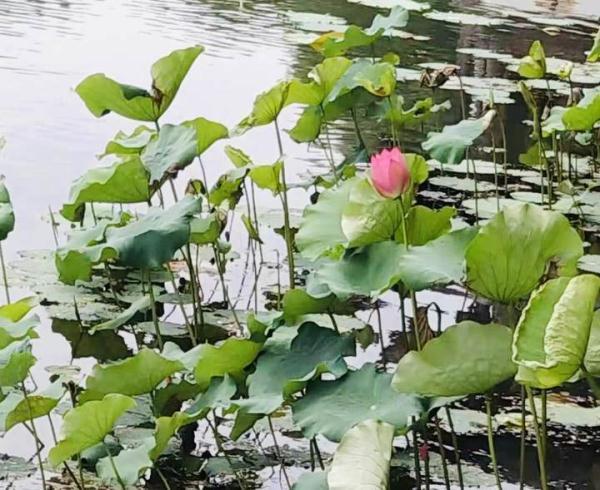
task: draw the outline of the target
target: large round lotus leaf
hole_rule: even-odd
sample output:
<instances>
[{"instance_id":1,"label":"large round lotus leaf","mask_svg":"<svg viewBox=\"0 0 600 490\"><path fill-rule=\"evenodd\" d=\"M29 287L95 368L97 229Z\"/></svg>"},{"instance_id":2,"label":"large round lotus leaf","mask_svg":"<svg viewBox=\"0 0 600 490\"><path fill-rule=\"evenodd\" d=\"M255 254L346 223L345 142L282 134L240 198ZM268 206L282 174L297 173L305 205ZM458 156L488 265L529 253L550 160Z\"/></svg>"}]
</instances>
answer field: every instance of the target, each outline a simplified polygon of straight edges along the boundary
<instances>
[{"instance_id":1,"label":"large round lotus leaf","mask_svg":"<svg viewBox=\"0 0 600 490\"><path fill-rule=\"evenodd\" d=\"M573 278L563 277L549 281L533 293L521 316L514 335L513 352L513 360L520 366L515 379L519 382L536 388L552 388L560 385L576 374L584 360L590 334L595 304L600 288L600 278L594 275L585 274Z\"/></svg>"},{"instance_id":2,"label":"large round lotus leaf","mask_svg":"<svg viewBox=\"0 0 600 490\"><path fill-rule=\"evenodd\" d=\"M514 376L517 367L511 360L512 330L505 326L496 324L482 325L475 322L465 321L449 328L438 337L428 342L421 351L411 351L399 361L392 383L393 388L402 393L417 393L424 396L461 396L484 393L499 383Z\"/></svg>"},{"instance_id":3,"label":"large round lotus leaf","mask_svg":"<svg viewBox=\"0 0 600 490\"><path fill-rule=\"evenodd\" d=\"M158 135L147 144L140 157L144 167L150 175L150 183L153 184L162 182L164 178L179 171L187 166L193 161L197 154L197 134L194 128L184 125L176 125L166 124L161 129Z\"/></svg>"},{"instance_id":4,"label":"large round lotus leaf","mask_svg":"<svg viewBox=\"0 0 600 490\"><path fill-rule=\"evenodd\" d=\"M466 151L469 146L473 145L474 141L484 133L491 123L495 115L495 111L491 110L479 119L471 120L463 120L456 124L445 126L441 132L429 132L427 140L422 143L422 148L429 153L431 157L444 164L459 164L463 160Z\"/></svg>"},{"instance_id":5,"label":"large round lotus leaf","mask_svg":"<svg viewBox=\"0 0 600 490\"><path fill-rule=\"evenodd\" d=\"M342 336L331 329L319 326L313 323L305 323L300 328L290 327L282 327L276 330L271 338L267 340L257 361L256 370L248 379L248 388L249 400L241 405L247 413L260 413L269 414L278 409L285 399L304 388L307 382L325 373L329 373L338 379L348 371L344 356L355 356L355 339L349 335Z\"/></svg>"},{"instance_id":6,"label":"large round lotus leaf","mask_svg":"<svg viewBox=\"0 0 600 490\"><path fill-rule=\"evenodd\" d=\"M82 451L102 442L104 438L113 428L118 419L127 411L135 407L136 403L132 398L118 394L108 394L101 400L88 402L69 410L64 417L62 430L63 438L49 451L48 460L53 466L57 466Z\"/></svg>"},{"instance_id":7,"label":"large round lotus leaf","mask_svg":"<svg viewBox=\"0 0 600 490\"><path fill-rule=\"evenodd\" d=\"M86 388L81 397L82 401L98 399L109 393L116 393L133 396L149 393L168 377L179 371L183 370L184 366L181 362L167 359L151 349L144 348L135 355L119 362L104 365L96 364L92 372L86 379Z\"/></svg>"},{"instance_id":8,"label":"large round lotus leaf","mask_svg":"<svg viewBox=\"0 0 600 490\"><path fill-rule=\"evenodd\" d=\"M356 424L369 419L377 419L391 424L399 431L404 431L410 423L411 417L420 417L423 408L419 398L413 395L402 395L393 390L391 386L392 375L387 373L378 373L373 364L366 364L359 370L350 372L342 378L334 381L314 381L309 383L306 395L292 405L294 421L302 428L306 437L311 438L319 433L333 441L339 441L348 430Z\"/></svg>"},{"instance_id":9,"label":"large round lotus leaf","mask_svg":"<svg viewBox=\"0 0 600 490\"><path fill-rule=\"evenodd\" d=\"M155 62L151 69L152 83L150 92L142 88L119 83L100 73L88 76L76 87L76 91L94 116L99 117L114 112L130 119L145 121L155 121L166 111L172 102L182 82L194 61L204 49L201 45L188 48L176 50Z\"/></svg>"},{"instance_id":10,"label":"large round lotus leaf","mask_svg":"<svg viewBox=\"0 0 600 490\"><path fill-rule=\"evenodd\" d=\"M15 218L11 202L9 192L4 184L0 179L0 240L6 239L9 233L13 231L15 223Z\"/></svg>"},{"instance_id":11,"label":"large round lotus leaf","mask_svg":"<svg viewBox=\"0 0 600 490\"><path fill-rule=\"evenodd\" d=\"M487 298L503 303L511 303L527 296L538 284L540 279L551 264L558 275L571 276L577 273L577 261L583 254L583 246L580 237L563 215L557 212L547 211L535 205L524 203L523 204L507 205L480 229L479 233L471 242L466 251L467 271L467 284L473 290Z\"/></svg>"},{"instance_id":12,"label":"large round lotus leaf","mask_svg":"<svg viewBox=\"0 0 600 490\"><path fill-rule=\"evenodd\" d=\"M387 490L389 482L390 464L392 453L392 443L395 431L393 425L377 420L370 419L359 423L345 434L336 450L327 479L330 490Z\"/></svg>"}]
</instances>

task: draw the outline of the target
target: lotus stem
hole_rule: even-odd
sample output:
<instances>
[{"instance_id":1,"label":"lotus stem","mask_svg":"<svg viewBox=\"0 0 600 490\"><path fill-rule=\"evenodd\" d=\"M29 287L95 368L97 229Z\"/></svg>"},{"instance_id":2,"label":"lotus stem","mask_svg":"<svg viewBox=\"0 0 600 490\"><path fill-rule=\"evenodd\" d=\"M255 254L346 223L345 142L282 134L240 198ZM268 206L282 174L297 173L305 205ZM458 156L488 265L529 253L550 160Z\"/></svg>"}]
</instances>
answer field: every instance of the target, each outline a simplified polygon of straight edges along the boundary
<instances>
[{"instance_id":1,"label":"lotus stem","mask_svg":"<svg viewBox=\"0 0 600 490\"><path fill-rule=\"evenodd\" d=\"M288 198L287 194L288 192L286 180L285 163L283 160L284 155L282 141L279 127L277 119L275 119L274 124L276 132L279 154L282 163L281 170L281 183L283 188L279 195L282 203L284 214L284 234L286 245L288 260L289 285L290 289L295 289L295 268L293 250L293 241L290 224Z\"/></svg>"},{"instance_id":2,"label":"lotus stem","mask_svg":"<svg viewBox=\"0 0 600 490\"><path fill-rule=\"evenodd\" d=\"M359 126L358 119L356 114L356 110L353 106L351 109L351 114L354 126L358 141L361 147L366 149L366 145L361 131Z\"/></svg>"},{"instance_id":3,"label":"lotus stem","mask_svg":"<svg viewBox=\"0 0 600 490\"><path fill-rule=\"evenodd\" d=\"M4 285L5 291L5 295L7 304L10 304L11 300L10 299L10 295L7 276L6 268L1 241L0 244L0 263L2 270L2 274Z\"/></svg>"},{"instance_id":4,"label":"lotus stem","mask_svg":"<svg viewBox=\"0 0 600 490\"><path fill-rule=\"evenodd\" d=\"M167 480L160 469L157 466L156 468L156 472L164 486L166 490L171 490L171 488Z\"/></svg>"},{"instance_id":5,"label":"lotus stem","mask_svg":"<svg viewBox=\"0 0 600 490\"><path fill-rule=\"evenodd\" d=\"M546 490L548 489L545 462L545 457L541 432L537 415L533 393L530 387L526 386L525 388L529 402L531 412L533 416L536 439L536 443L537 449L539 470L541 489Z\"/></svg>"},{"instance_id":6,"label":"lotus stem","mask_svg":"<svg viewBox=\"0 0 600 490\"><path fill-rule=\"evenodd\" d=\"M277 457L280 464L281 469L287 484L289 490L291 488L291 484L287 473L282 455L275 433L273 425L271 416L269 414L267 417L270 431L273 441Z\"/></svg>"},{"instance_id":7,"label":"lotus stem","mask_svg":"<svg viewBox=\"0 0 600 490\"><path fill-rule=\"evenodd\" d=\"M424 445L424 452L423 450L424 455L425 477L425 489L428 490L430 489L430 460L428 444L428 440L427 427L425 423L422 432L423 441Z\"/></svg>"},{"instance_id":8,"label":"lotus stem","mask_svg":"<svg viewBox=\"0 0 600 490\"><path fill-rule=\"evenodd\" d=\"M592 392L593 393L596 400L600 400L600 387L593 376L589 372L585 367L586 366L582 365L581 369L584 374Z\"/></svg>"},{"instance_id":9,"label":"lotus stem","mask_svg":"<svg viewBox=\"0 0 600 490\"><path fill-rule=\"evenodd\" d=\"M456 73L457 77L459 81L460 90L461 104L461 108L462 120L466 119L466 108L465 95L463 83L462 78L458 72Z\"/></svg>"},{"instance_id":10,"label":"lotus stem","mask_svg":"<svg viewBox=\"0 0 600 490\"><path fill-rule=\"evenodd\" d=\"M375 309L377 317L378 325L379 340L381 352L382 359L384 370L387 370L387 361L386 357L384 341L383 336L384 336L383 331L381 314L379 305L376 301Z\"/></svg>"},{"instance_id":11,"label":"lotus stem","mask_svg":"<svg viewBox=\"0 0 600 490\"><path fill-rule=\"evenodd\" d=\"M315 436L311 439L314 448L321 470L325 470L324 462Z\"/></svg>"},{"instance_id":12,"label":"lotus stem","mask_svg":"<svg viewBox=\"0 0 600 490\"><path fill-rule=\"evenodd\" d=\"M391 96L388 96L387 98L390 108L390 114L391 116L390 121L390 125L392 140L393 145L395 146L399 145L399 139L398 141L395 125L394 109L393 104L391 98Z\"/></svg>"},{"instance_id":13,"label":"lotus stem","mask_svg":"<svg viewBox=\"0 0 600 490\"><path fill-rule=\"evenodd\" d=\"M541 429L543 446L544 456L544 463L545 469L547 466L548 451L547 436L547 390L543 389L541 391L541 399L542 411L541 415L542 419Z\"/></svg>"},{"instance_id":14,"label":"lotus stem","mask_svg":"<svg viewBox=\"0 0 600 490\"><path fill-rule=\"evenodd\" d=\"M499 490L501 490L502 486L499 474L493 434L493 424L490 395L486 395L485 398L486 413L487 423L487 427L488 445L493 468L497 486Z\"/></svg>"},{"instance_id":15,"label":"lotus stem","mask_svg":"<svg viewBox=\"0 0 600 490\"><path fill-rule=\"evenodd\" d=\"M24 382L22 382L21 387L27 406L28 412L30 416L31 429L33 436L35 440L36 448L36 457L37 459L41 477L43 490L47 489L46 483L45 474L41 457L40 439L39 438L32 413L32 409L28 394Z\"/></svg>"},{"instance_id":16,"label":"lotus stem","mask_svg":"<svg viewBox=\"0 0 600 490\"><path fill-rule=\"evenodd\" d=\"M146 270L146 275L149 288L149 293L151 304L151 309L152 319L154 326L160 351L162 351L164 346L163 341L161 334L156 308L156 303L155 298L154 291L151 279L150 270ZM143 276L143 270L142 272L142 278Z\"/></svg>"},{"instance_id":17,"label":"lotus stem","mask_svg":"<svg viewBox=\"0 0 600 490\"><path fill-rule=\"evenodd\" d=\"M169 269L170 276L172 285L174 292L177 296L178 304L183 316L185 325L189 335L192 345L195 346L197 345L197 341L186 311L185 306L178 291L173 272Z\"/></svg>"},{"instance_id":18,"label":"lotus stem","mask_svg":"<svg viewBox=\"0 0 600 490\"><path fill-rule=\"evenodd\" d=\"M255 192L255 187L254 182L251 182L251 187L250 185L251 193L251 198L253 214L254 224L256 229L258 230L258 218L256 205ZM259 242L258 247L259 245L259 252L261 263L260 261L261 265L264 261L263 254L262 243Z\"/></svg>"},{"instance_id":19,"label":"lotus stem","mask_svg":"<svg viewBox=\"0 0 600 490\"><path fill-rule=\"evenodd\" d=\"M323 132L324 132L328 148L324 147L324 152L332 171L336 185L339 181L337 171L335 164L335 159L333 154L333 150L329 133L329 127L325 119L325 112L322 104L319 105L323 122ZM327 149L330 149L328 154Z\"/></svg>"},{"instance_id":20,"label":"lotus stem","mask_svg":"<svg viewBox=\"0 0 600 490\"><path fill-rule=\"evenodd\" d=\"M450 408L446 405L445 410L446 416L451 433L452 443L454 448L455 458L455 463L457 467L457 471L459 480L460 489L463 490L464 488L464 484L460 452L458 441L454 427L453 420L451 414Z\"/></svg>"},{"instance_id":21,"label":"lotus stem","mask_svg":"<svg viewBox=\"0 0 600 490\"><path fill-rule=\"evenodd\" d=\"M508 170L507 165L508 167L507 143L506 130L504 122L502 117L497 117L500 126L502 138L503 157L504 175L504 183L505 193L508 193Z\"/></svg>"},{"instance_id":22,"label":"lotus stem","mask_svg":"<svg viewBox=\"0 0 600 490\"><path fill-rule=\"evenodd\" d=\"M57 247L58 249L59 245L57 230L57 226L58 226L54 218L54 217L51 206L48 206L50 222L53 235L54 242L56 247Z\"/></svg>"},{"instance_id":23,"label":"lotus stem","mask_svg":"<svg viewBox=\"0 0 600 490\"><path fill-rule=\"evenodd\" d=\"M236 469L229 455L225 449L223 443L221 436L217 429L216 415L213 410L213 415L215 419L215 425L211 421L207 415L206 420L213 433L218 450L223 454L229 465L231 469L234 473L242 490L246 490L247 488L246 481Z\"/></svg>"},{"instance_id":24,"label":"lotus stem","mask_svg":"<svg viewBox=\"0 0 600 490\"><path fill-rule=\"evenodd\" d=\"M413 439L413 451L414 465L416 488L420 489L422 486L421 478L420 461L419 456L418 437L415 425L416 425L416 417L413 417L413 425L412 429Z\"/></svg>"},{"instance_id":25,"label":"lotus stem","mask_svg":"<svg viewBox=\"0 0 600 490\"><path fill-rule=\"evenodd\" d=\"M111 453L110 450L104 441L102 443L106 453L109 459L110 464L117 480L122 490L126 490L126 486L123 481L119 473Z\"/></svg>"},{"instance_id":26,"label":"lotus stem","mask_svg":"<svg viewBox=\"0 0 600 490\"><path fill-rule=\"evenodd\" d=\"M520 394L521 414L521 424L520 447L520 457L519 480L519 486L520 490L523 490L524 486L525 457L526 441L526 407L525 400L526 396L524 387L521 386Z\"/></svg>"},{"instance_id":27,"label":"lotus stem","mask_svg":"<svg viewBox=\"0 0 600 490\"><path fill-rule=\"evenodd\" d=\"M435 426L437 439L440 452L440 456L442 461L442 465L445 485L446 489L450 490L450 483L448 470L446 458L446 454L441 430L438 416L436 415L434 418L434 422Z\"/></svg>"},{"instance_id":28,"label":"lotus stem","mask_svg":"<svg viewBox=\"0 0 600 490\"><path fill-rule=\"evenodd\" d=\"M224 300L228 305L232 313L235 322L237 327L241 333L243 333L243 329L238 317L233 304L230 298L227 286L225 280L222 267L222 263L220 259L220 253L217 249L216 245L214 243L212 246L216 264L218 273L222 287Z\"/></svg>"},{"instance_id":29,"label":"lotus stem","mask_svg":"<svg viewBox=\"0 0 600 490\"><path fill-rule=\"evenodd\" d=\"M494 170L494 183L495 187L496 207L498 213L500 211L499 198L499 188L498 190L499 183L497 166L496 143L495 136L493 130L493 126L490 131L492 143L492 155Z\"/></svg>"}]
</instances>

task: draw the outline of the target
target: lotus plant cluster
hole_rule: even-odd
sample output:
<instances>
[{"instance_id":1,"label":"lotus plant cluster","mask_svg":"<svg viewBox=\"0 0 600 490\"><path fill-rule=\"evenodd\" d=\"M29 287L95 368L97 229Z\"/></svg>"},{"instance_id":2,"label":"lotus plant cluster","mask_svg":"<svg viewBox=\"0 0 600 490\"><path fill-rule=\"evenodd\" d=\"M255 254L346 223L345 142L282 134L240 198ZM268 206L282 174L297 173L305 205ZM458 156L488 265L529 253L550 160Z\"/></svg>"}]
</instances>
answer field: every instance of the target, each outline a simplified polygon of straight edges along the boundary
<instances>
[{"instance_id":1,"label":"lotus plant cluster","mask_svg":"<svg viewBox=\"0 0 600 490\"><path fill-rule=\"evenodd\" d=\"M588 93L581 101L553 107L544 90L521 89L533 117L532 146L543 197L540 205L509 199L498 178L510 172L511 164L496 162L496 143L508 123L493 99L476 115L438 129L436 115L448 105L423 101L418 112L404 106L405 85L396 81L396 58L358 56L366 46L376 54L379 40L408 23L408 11L399 6L375 18L371 27L323 34L312 45L324 59L304 78L285 79L257 96L249 112L234 129L202 117L180 122L163 121L182 84L204 50L200 45L174 51L153 64L149 87L132 87L98 73L85 78L75 90L95 118L111 113L143 123L130 133L120 132L108 142L99 166L87 171L73 183L68 200L52 218L58 246L54 254L56 275L74 300L68 306L79 338L90 342L116 335L128 338L133 350L115 359L107 353L87 374L73 367L56 370L36 387L31 377L39 326L33 297L11 302L0 308L0 430L23 426L33 439L43 489L53 488L48 471L70 488L184 487L186 481L204 481L220 471L231 475L231 488L251 489L259 486L235 444L268 443L264 456L279 469L281 488L347 490L395 488L396 457L410 456L409 486L430 488L430 454L440 453L445 488L466 488L463 457L452 419L466 401L485 412L489 468L499 489L507 481L495 445L494 415L505 409L499 400L510 396L519 410L522 455L528 438L535 438L538 487L550 489L552 444L547 425L547 400L550 390L567 390L575 383L596 395L600 364L599 276L578 270L584 251L585 231L571 209L580 205L581 186L571 185L560 158L573 140L598 140L600 91ZM432 175L463 164L473 176L473 206L432 206L423 196ZM485 306L484 320L467 312L451 326L430 327L431 312L442 309L426 299L430 290L457 289L466 304ZM292 187L286 145L309 144L321 150L328 168ZM476 151L493 139L495 186L491 209L478 201ZM257 164L233 139L262 126L271 126L273 163ZM307 456L304 472L293 472L281 438L284 420L290 420ZM278 203L277 251L266 248L267 225L257 211L257 198ZM245 257L250 283L246 310L235 292L231 268L237 257ZM343 161L332 150L328 131L336 124L355 133L355 148L346 147ZM523 61L522 78L547 76L542 46L537 43ZM12 231L15 220L5 186L0 187L0 241ZM110 317L100 320L86 316L81 290L110 304ZM288 200L291 189L317 189L296 223ZM403 139L407 125L433 125L416 148ZM400 359L391 357L386 331L397 329L403 349ZM379 362L357 362L365 348L379 353ZM232 236L247 238L248 249L234 251ZM284 127L283 111L299 115L293 127ZM205 166L220 166L222 174L210 182ZM571 190L562 199L571 205L558 206L554 189ZM52 440L44 441L39 426L52 424ZM385 301L395 304L392 317L380 315ZM587 59L598 61L598 39ZM374 137L373 127L386 134L383 140ZM181 461L197 461L195 470ZM455 68L445 78L461 76Z\"/></svg>"}]
</instances>

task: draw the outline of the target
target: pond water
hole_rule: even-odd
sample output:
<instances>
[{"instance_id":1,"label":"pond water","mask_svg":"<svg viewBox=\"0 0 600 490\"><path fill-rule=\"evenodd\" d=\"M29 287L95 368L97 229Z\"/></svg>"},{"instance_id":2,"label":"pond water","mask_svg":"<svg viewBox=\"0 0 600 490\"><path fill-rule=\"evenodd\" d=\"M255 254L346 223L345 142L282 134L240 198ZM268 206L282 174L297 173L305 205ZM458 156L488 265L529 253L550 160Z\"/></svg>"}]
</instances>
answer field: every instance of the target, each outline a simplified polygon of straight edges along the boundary
<instances>
[{"instance_id":1,"label":"pond water","mask_svg":"<svg viewBox=\"0 0 600 490\"><path fill-rule=\"evenodd\" d=\"M249 112L254 96L285 77L302 76L320 59L304 41L332 24L369 25L378 8L393 6L395 0L284 0L274 1L218 0L4 0L0 1L0 109L0 134L8 141L0 156L0 173L7 178L17 218L16 229L4 246L10 262L17 259L19 250L53 249L54 243L48 218L49 208L56 211L66 201L72 181L97 163L93 156L102 152L105 142L119 130L129 131L136 126L117 116L93 119L72 88L89 73L101 72L131 84L146 86L149 79L148 68L158 57L180 47L201 43L206 49L184 83L164 122L177 122L201 115L232 127ZM407 99L432 94L414 81L426 61L459 65L467 87L468 110L475 113L488 96L490 84L497 90L508 132L509 162L528 147L528 128L519 123L529 116L520 96L504 81L517 79L497 53L518 58L524 55L534 39L541 39L549 56L581 62L598 26L599 0L430 0L434 9L444 14L427 17L413 11L405 34L382 42L381 51L397 51L402 61L399 77L407 80L400 90ZM67 364L71 357L71 347L52 325L42 308L38 309L45 321L40 333L43 341L33 351L40 361L32 374L43 379L45 366ZM273 163L278 153L270 126L235 139L232 144L243 148L258 163ZM284 143L293 181L309 168L316 172L327 164L321 150L295 144L285 136ZM0 441L0 452L26 457L32 456L27 432L16 429ZM463 298L435 293L421 299L425 302L436 300L444 310L443 325L451 324ZM576 479L587 486L600 465L598 454L586 454L582 467L564 468L569 480L577 471L585 473ZM203 157L211 181L229 166L219 143ZM354 140L349 122L331 128L338 159ZM440 90L433 94L439 101L449 97L453 105L440 122L460 120L460 98L457 90ZM291 191L291 206L301 210L307 201L304 190ZM393 325L398 304L384 310L384 325ZM272 234L265 248L283 250L282 241ZM282 126L289 129L296 116L290 109L282 119ZM259 207L265 211L272 206L271 196L260 195ZM509 443L499 448L501 460L515 448ZM360 359L379 360L377 349L366 352ZM246 241L234 233L231 241L244 247ZM395 337L391 327L384 338L387 344ZM13 297L27 294L26 289L14 288ZM448 16L447 12L468 13L472 17ZM372 133L368 140L375 146L377 133ZM188 169L187 174L197 175L200 169ZM80 361L89 366L93 359ZM473 442L475 448L484 441Z\"/></svg>"}]
</instances>

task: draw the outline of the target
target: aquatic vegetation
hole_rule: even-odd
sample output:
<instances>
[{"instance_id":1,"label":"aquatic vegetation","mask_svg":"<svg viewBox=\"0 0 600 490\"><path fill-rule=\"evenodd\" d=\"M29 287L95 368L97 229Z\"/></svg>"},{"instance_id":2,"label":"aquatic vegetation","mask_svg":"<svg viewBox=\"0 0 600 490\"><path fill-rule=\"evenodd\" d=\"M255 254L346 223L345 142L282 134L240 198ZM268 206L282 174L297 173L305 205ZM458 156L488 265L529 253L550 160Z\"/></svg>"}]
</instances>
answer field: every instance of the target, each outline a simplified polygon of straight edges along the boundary
<instances>
[{"instance_id":1,"label":"aquatic vegetation","mask_svg":"<svg viewBox=\"0 0 600 490\"><path fill-rule=\"evenodd\" d=\"M162 119L203 49L200 45L174 51L153 64L150 90L122 84L99 73L85 78L75 90L94 117L113 112L128 119L155 123L117 134L105 145L100 166L86 171L73 184L56 226L69 237L53 254L56 282L37 289L47 307L68 310L70 323L53 324L74 346L95 339L121 342L85 372L63 365L52 370L47 388L40 389L30 380L39 323L30 297L11 303L3 260L7 304L0 308L0 429L5 432L21 423L32 435L43 486L47 489L38 418L61 419L61 430L47 456L48 466L64 468L63 481L80 489L100 483L116 488L205 478L216 473L232 474L237 489L255 488L247 463L234 448L260 442L258 430L268 431L274 446L263 466L278 466L287 488L388 489L398 470L392 459L401 453L411 458L410 483L430 485L430 444L439 452L445 486L450 489L449 463L456 465L458 485L464 489L461 452L451 416L464 402L484 408L489 458L497 487L502 488L502 465L495 448L496 401L504 396L519 402L523 469L529 410L536 439L540 488L549 489L548 390L573 384L598 396L600 322L596 305L600 290L597 258L583 253L588 224L598 223L600 195L594 190L600 134L600 92L590 87L579 100L574 92L574 64L552 69L540 41L535 41L517 67L518 76L542 83L509 82L508 94L518 90L531 116L531 141L518 166L508 163L505 114L491 90L480 108L465 104L468 91L457 65L427 65L422 76L401 70L398 55L378 52L380 41L408 23L410 9L434 20L491 26L510 20L432 11L427 3L411 1L355 0L392 10L375 16L369 28L350 25L333 16L286 15L291 22L322 33L310 45L323 58L306 76L282 80L258 95L234 129L203 117L167 124ZM242 147L224 145L222 162L229 161L210 182L203 157L213 144L266 127L273 129L273 159L257 165ZM322 149L328 168L299 182L291 178L283 131L295 142ZM275 426L288 423L311 470L292 481ZM440 305L423 300L427 291L453 290L472 303L446 327ZM402 340L400 354L386 345L381 307L392 300L400 304L392 319ZM452 106L435 95L449 84L460 90L461 120L442 125L440 115ZM16 223L7 191L0 185L0 240L6 239ZM334 151L329 130L345 123L355 135L355 147L344 147L343 161ZM278 203L277 224L271 225L257 212L256 195L264 195ZM302 189L314 191L297 221L288 196ZM238 294L227 274L241 256L247 262ZM413 101L405 87L408 76L432 96ZM549 79L556 76L569 88L569 100L552 93ZM447 455L440 420L447 422L455 461ZM300 108L292 127L281 127L289 107ZM363 362L356 353L369 348L379 362ZM199 457L195 442L199 433L210 449ZM102 314L88 315L88 305L106 305ZM417 144L408 138L409 130L422 126ZM318 443L335 444L333 455L322 453ZM438 329L431 328L429 311L438 310ZM486 57L515 64L512 58L486 53ZM277 240L275 253L267 249L269 233ZM598 39L586 59L597 61ZM239 236L247 240L247 251L237 247ZM394 437L407 436L401 447ZM246 279L253 284L242 294Z\"/></svg>"}]
</instances>

